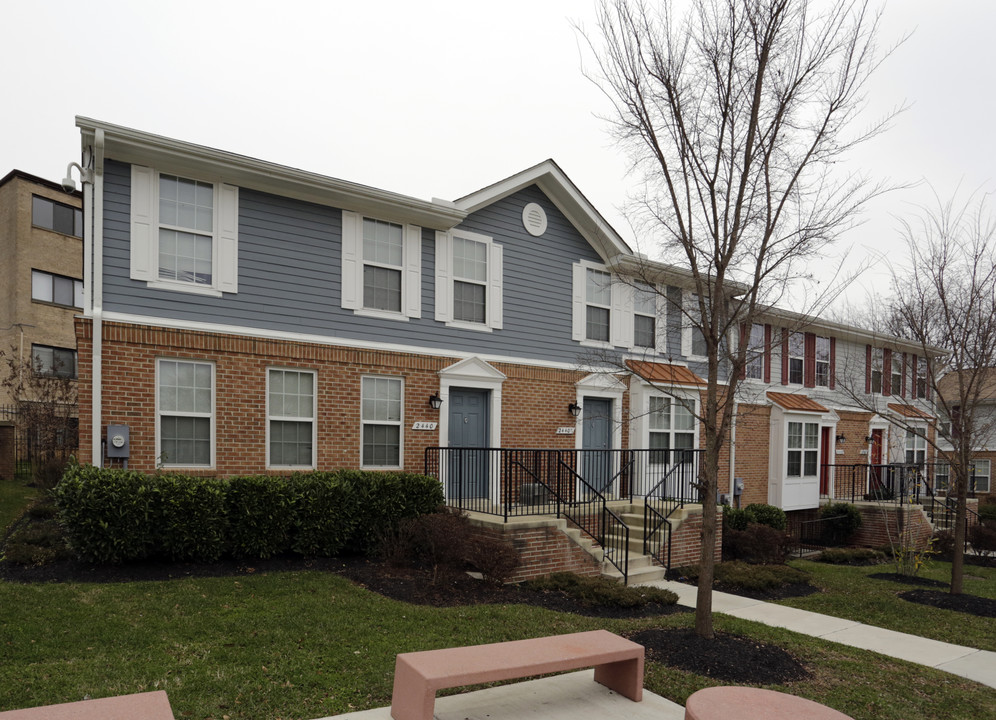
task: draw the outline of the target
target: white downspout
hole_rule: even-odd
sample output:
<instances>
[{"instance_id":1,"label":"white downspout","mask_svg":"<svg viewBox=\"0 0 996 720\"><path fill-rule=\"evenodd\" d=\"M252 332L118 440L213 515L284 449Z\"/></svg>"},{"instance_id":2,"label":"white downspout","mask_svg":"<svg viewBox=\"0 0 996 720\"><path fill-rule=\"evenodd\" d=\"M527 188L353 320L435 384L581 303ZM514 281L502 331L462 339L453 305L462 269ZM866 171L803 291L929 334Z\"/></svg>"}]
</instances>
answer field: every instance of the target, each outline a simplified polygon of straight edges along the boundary
<instances>
[{"instance_id":1,"label":"white downspout","mask_svg":"<svg viewBox=\"0 0 996 720\"><path fill-rule=\"evenodd\" d=\"M733 410L730 429L730 448L729 471L729 483L728 496L731 507L735 500L734 494L735 490L736 458L736 431L738 408L739 402L734 400Z\"/></svg>"},{"instance_id":2,"label":"white downspout","mask_svg":"<svg viewBox=\"0 0 996 720\"><path fill-rule=\"evenodd\" d=\"M92 332L92 377L91 400L92 434L91 463L98 467L103 466L103 458L101 434L102 418L102 265L104 154L104 130L95 129L94 148L93 186L88 201L86 197L88 187L84 186L85 199L92 214L92 222L86 228L91 231L90 245L92 253L90 276L92 284L91 297Z\"/></svg>"}]
</instances>

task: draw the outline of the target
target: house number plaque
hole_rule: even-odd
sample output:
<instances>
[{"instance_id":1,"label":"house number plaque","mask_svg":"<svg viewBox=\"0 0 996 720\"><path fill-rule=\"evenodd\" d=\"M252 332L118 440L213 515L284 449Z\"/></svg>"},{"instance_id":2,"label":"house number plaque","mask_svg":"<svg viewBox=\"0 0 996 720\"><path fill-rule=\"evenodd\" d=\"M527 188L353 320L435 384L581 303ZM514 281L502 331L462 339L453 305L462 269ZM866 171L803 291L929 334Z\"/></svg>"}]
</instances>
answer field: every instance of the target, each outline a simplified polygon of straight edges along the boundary
<instances>
[{"instance_id":1,"label":"house number plaque","mask_svg":"<svg viewBox=\"0 0 996 720\"><path fill-rule=\"evenodd\" d=\"M437 422L415 422L412 427L412 430L419 431L432 431L437 429Z\"/></svg>"},{"instance_id":2,"label":"house number plaque","mask_svg":"<svg viewBox=\"0 0 996 720\"><path fill-rule=\"evenodd\" d=\"M575 426L567 426L565 427L558 427L556 433L556 434L561 435L571 435L575 433Z\"/></svg>"}]
</instances>

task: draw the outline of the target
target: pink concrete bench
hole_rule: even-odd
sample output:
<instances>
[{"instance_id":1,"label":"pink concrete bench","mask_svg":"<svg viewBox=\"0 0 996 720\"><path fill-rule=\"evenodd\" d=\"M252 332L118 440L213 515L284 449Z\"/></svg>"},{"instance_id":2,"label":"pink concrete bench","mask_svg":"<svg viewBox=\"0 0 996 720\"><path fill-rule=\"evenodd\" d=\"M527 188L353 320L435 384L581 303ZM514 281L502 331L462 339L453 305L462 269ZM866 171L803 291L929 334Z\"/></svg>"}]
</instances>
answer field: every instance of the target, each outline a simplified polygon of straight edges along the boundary
<instances>
[{"instance_id":1,"label":"pink concrete bench","mask_svg":"<svg viewBox=\"0 0 996 720\"><path fill-rule=\"evenodd\" d=\"M0 720L175 720L165 691L148 692L23 709L0 712Z\"/></svg>"},{"instance_id":2,"label":"pink concrete bench","mask_svg":"<svg viewBox=\"0 0 996 720\"><path fill-rule=\"evenodd\" d=\"M436 690L591 667L595 668L594 680L637 702L642 700L644 668L644 647L605 630L592 631L485 645L460 647L401 654L397 656L391 708L391 716L397 720L432 720Z\"/></svg>"},{"instance_id":3,"label":"pink concrete bench","mask_svg":"<svg viewBox=\"0 0 996 720\"><path fill-rule=\"evenodd\" d=\"M854 720L833 709L807 699L775 691L746 687L723 686L702 689L687 697L684 720L728 720L733 717L742 720L828 720Z\"/></svg>"}]
</instances>

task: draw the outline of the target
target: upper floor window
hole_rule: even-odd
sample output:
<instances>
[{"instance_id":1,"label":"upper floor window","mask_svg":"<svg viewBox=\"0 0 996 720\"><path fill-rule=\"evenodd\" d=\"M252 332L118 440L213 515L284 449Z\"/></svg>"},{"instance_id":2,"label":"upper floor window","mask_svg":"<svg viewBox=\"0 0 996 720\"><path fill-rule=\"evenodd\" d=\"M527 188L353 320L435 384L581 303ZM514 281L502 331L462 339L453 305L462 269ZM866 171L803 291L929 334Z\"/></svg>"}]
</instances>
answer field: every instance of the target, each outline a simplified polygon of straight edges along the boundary
<instances>
[{"instance_id":1,"label":"upper floor window","mask_svg":"<svg viewBox=\"0 0 996 720\"><path fill-rule=\"evenodd\" d=\"M32 270L31 278L32 282L32 300L56 304L68 307L83 308L83 284L81 280L37 270Z\"/></svg>"},{"instance_id":2,"label":"upper floor window","mask_svg":"<svg viewBox=\"0 0 996 720\"><path fill-rule=\"evenodd\" d=\"M313 371L290 370L270 368L267 375L268 467L304 467L311 468L315 466L315 432L316 426L315 375Z\"/></svg>"},{"instance_id":3,"label":"upper floor window","mask_svg":"<svg viewBox=\"0 0 996 720\"><path fill-rule=\"evenodd\" d=\"M75 379L77 375L77 351L73 349L55 347L36 344L32 344L31 348L32 354L32 365L36 374L54 377L69 378Z\"/></svg>"},{"instance_id":4,"label":"upper floor window","mask_svg":"<svg viewBox=\"0 0 996 720\"><path fill-rule=\"evenodd\" d=\"M634 329L634 347L655 348L657 344L657 292L655 288L649 285L640 283L633 286Z\"/></svg>"},{"instance_id":5,"label":"upper floor window","mask_svg":"<svg viewBox=\"0 0 996 720\"><path fill-rule=\"evenodd\" d=\"M871 353L871 370L870 381L871 393L882 393L883 389L883 353L881 349L876 348L872 348Z\"/></svg>"},{"instance_id":6,"label":"upper floor window","mask_svg":"<svg viewBox=\"0 0 996 720\"><path fill-rule=\"evenodd\" d=\"M362 314L399 319L421 316L421 229L415 226L364 217L350 211L342 211L342 307Z\"/></svg>"},{"instance_id":7,"label":"upper floor window","mask_svg":"<svg viewBox=\"0 0 996 720\"><path fill-rule=\"evenodd\" d=\"M157 456L163 466L210 467L214 462L214 367L212 363L183 360L159 359L157 365L157 442Z\"/></svg>"},{"instance_id":8,"label":"upper floor window","mask_svg":"<svg viewBox=\"0 0 996 720\"><path fill-rule=\"evenodd\" d=\"M684 350L686 355L703 358L708 355L708 345L702 329L702 319L698 295L690 292L686 297L682 321Z\"/></svg>"},{"instance_id":9,"label":"upper floor window","mask_svg":"<svg viewBox=\"0 0 996 720\"><path fill-rule=\"evenodd\" d=\"M817 475L818 469L818 459L819 427L818 423L787 422L787 477L812 477Z\"/></svg>"},{"instance_id":10,"label":"upper floor window","mask_svg":"<svg viewBox=\"0 0 996 720\"><path fill-rule=\"evenodd\" d=\"M83 225L82 210L40 196L32 196L32 226L80 238L83 236Z\"/></svg>"},{"instance_id":11,"label":"upper floor window","mask_svg":"<svg viewBox=\"0 0 996 720\"><path fill-rule=\"evenodd\" d=\"M764 367L766 351L765 329L763 324L755 323L751 325L748 341L745 371L745 378L761 380L764 378Z\"/></svg>"},{"instance_id":12,"label":"upper floor window","mask_svg":"<svg viewBox=\"0 0 996 720\"><path fill-rule=\"evenodd\" d=\"M904 396L903 383L903 358L902 353L893 352L891 360L891 394L897 396Z\"/></svg>"},{"instance_id":13,"label":"upper floor window","mask_svg":"<svg viewBox=\"0 0 996 720\"><path fill-rule=\"evenodd\" d=\"M586 273L585 296L585 339L598 342L609 342L612 293L610 273L588 268Z\"/></svg>"},{"instance_id":14,"label":"upper floor window","mask_svg":"<svg viewBox=\"0 0 996 720\"><path fill-rule=\"evenodd\" d=\"M446 233L436 232L436 320L455 326L484 331L489 331L502 328L502 246L493 242L491 237L458 229Z\"/></svg>"},{"instance_id":15,"label":"upper floor window","mask_svg":"<svg viewBox=\"0 0 996 720\"><path fill-rule=\"evenodd\" d=\"M831 345L830 338L827 337L815 336L815 386L829 387L830 383L831 363Z\"/></svg>"},{"instance_id":16,"label":"upper floor window","mask_svg":"<svg viewBox=\"0 0 996 720\"><path fill-rule=\"evenodd\" d=\"M917 359L915 383L916 381L916 397L921 398L926 398L928 393L927 363L927 359L922 357Z\"/></svg>"},{"instance_id":17,"label":"upper floor window","mask_svg":"<svg viewBox=\"0 0 996 720\"><path fill-rule=\"evenodd\" d=\"M804 384L805 351L805 335L802 333L794 332L789 334L788 345L788 382L791 384Z\"/></svg>"},{"instance_id":18,"label":"upper floor window","mask_svg":"<svg viewBox=\"0 0 996 720\"><path fill-rule=\"evenodd\" d=\"M238 189L230 185L159 172L151 168L133 165L131 193L131 279L147 281L150 287L214 295L237 291Z\"/></svg>"}]
</instances>

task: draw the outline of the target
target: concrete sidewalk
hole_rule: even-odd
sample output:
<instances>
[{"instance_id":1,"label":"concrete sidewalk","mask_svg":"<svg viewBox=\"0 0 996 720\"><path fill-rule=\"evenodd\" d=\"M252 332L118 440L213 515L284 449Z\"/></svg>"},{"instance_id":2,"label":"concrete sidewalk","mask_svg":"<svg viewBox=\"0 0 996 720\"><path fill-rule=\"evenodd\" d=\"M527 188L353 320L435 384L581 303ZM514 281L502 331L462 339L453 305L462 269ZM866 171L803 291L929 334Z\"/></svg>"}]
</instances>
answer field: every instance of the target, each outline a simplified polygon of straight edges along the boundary
<instances>
[{"instance_id":1,"label":"concrete sidewalk","mask_svg":"<svg viewBox=\"0 0 996 720\"><path fill-rule=\"evenodd\" d=\"M941 670L996 688L996 652L984 651L876 627L858 622L720 592L713 592L713 611L717 612L868 650ZM662 580L644 584L673 591L679 596L678 604L695 608L697 588L683 583Z\"/></svg>"}]
</instances>

